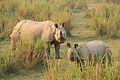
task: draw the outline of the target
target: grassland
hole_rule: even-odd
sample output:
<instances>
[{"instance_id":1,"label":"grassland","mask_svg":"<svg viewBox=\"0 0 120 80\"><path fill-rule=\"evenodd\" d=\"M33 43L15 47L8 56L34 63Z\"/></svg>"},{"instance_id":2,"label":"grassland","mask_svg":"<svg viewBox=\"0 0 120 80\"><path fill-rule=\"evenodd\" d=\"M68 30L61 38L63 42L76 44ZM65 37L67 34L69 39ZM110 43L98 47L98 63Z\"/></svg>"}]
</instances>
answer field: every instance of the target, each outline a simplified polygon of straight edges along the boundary
<instances>
[{"instance_id":1,"label":"grassland","mask_svg":"<svg viewBox=\"0 0 120 80\"><path fill-rule=\"evenodd\" d=\"M0 79L5 80L119 80L120 78L120 36L118 35L114 37L108 39L104 37L98 37L96 34L95 30L92 29L89 24L91 19L89 18L88 13L89 10L79 10L81 11L77 11L73 13L72 12L71 19L71 24L73 28L71 29L71 33L72 35L68 37L65 43L61 45L60 54L62 58L61 60L57 60L51 59L49 61L49 68L47 69L39 66L39 68L31 69L24 69L19 67L15 72L16 73L4 73L3 75L1 70L0 75ZM67 59L67 53L66 55L67 50L66 43L69 42L73 44L76 43L84 42L94 40L98 39L96 40L100 40L104 41L107 45L108 44L112 52L112 67L104 68L106 69L101 68L99 64L94 67L92 66L86 66L84 71L82 72L76 67L75 63L69 63L69 61ZM0 42L0 58L6 58L11 55L13 55L13 53L11 51L10 41L9 38L6 42L5 40ZM53 48L54 48L52 45L51 49L52 47L51 53L51 57L54 57L54 52ZM93 7L96 5L98 6L99 4L90 4L89 8ZM11 60L9 59L5 60L7 61Z\"/></svg>"}]
</instances>

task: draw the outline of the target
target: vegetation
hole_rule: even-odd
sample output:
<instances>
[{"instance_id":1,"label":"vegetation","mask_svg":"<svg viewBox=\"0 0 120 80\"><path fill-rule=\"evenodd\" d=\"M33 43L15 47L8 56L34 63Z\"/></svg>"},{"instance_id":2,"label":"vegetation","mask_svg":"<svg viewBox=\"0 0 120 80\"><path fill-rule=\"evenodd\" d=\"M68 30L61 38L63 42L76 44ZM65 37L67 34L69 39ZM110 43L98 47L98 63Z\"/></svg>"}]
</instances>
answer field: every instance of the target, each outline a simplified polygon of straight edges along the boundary
<instances>
[{"instance_id":1,"label":"vegetation","mask_svg":"<svg viewBox=\"0 0 120 80\"><path fill-rule=\"evenodd\" d=\"M81 69L77 67L77 65L73 62L74 63L66 62L65 62L61 60L57 61L51 61L49 62L49 66L47 74L48 76L47 80L64 80L62 79L67 80L87 80L91 79L92 80L97 80L95 79L99 80L103 79L108 80L116 80L119 78L114 76L116 75L119 76L118 73L114 72L115 68L110 67L106 66L105 68L98 64L97 65L93 67L92 65L88 65L87 62L84 66L83 71L81 71ZM88 77L85 77L86 76ZM112 77L113 76L115 77Z\"/></svg>"},{"instance_id":2,"label":"vegetation","mask_svg":"<svg viewBox=\"0 0 120 80\"><path fill-rule=\"evenodd\" d=\"M69 0L66 3L66 0L59 1L55 0L37 0L31 1L33 0L16 0L18 1L14 0L1 0L0 3L0 19L1 17L0 22L1 22L0 25L0 34L1 40L4 39L9 39L9 36L13 28L18 21L24 19L29 19L38 21L49 20L50 20L61 23L63 22L66 23L66 28L68 33L70 33L69 30L71 29L70 18L71 13L70 12L68 9L69 9L67 5L69 2ZM55 6L57 7L54 7Z\"/></svg>"},{"instance_id":3,"label":"vegetation","mask_svg":"<svg viewBox=\"0 0 120 80\"><path fill-rule=\"evenodd\" d=\"M108 2L111 2L119 4L120 2L119 0L108 0Z\"/></svg>"},{"instance_id":4,"label":"vegetation","mask_svg":"<svg viewBox=\"0 0 120 80\"><path fill-rule=\"evenodd\" d=\"M37 66L37 65L41 65L42 63L43 67L47 61L47 54L45 52L45 45L44 47L45 43L43 41L39 40L38 39L36 43L31 40L30 43L31 44L25 44L20 42L18 45L18 46L15 52L14 51L15 54L14 55L16 59L17 62L20 63L20 66L26 68L33 68Z\"/></svg>"},{"instance_id":5,"label":"vegetation","mask_svg":"<svg viewBox=\"0 0 120 80\"><path fill-rule=\"evenodd\" d=\"M119 0L0 0L0 80L54 80L104 80L119 80L120 78L120 44L119 46L120 40L120 35L119 37L120 29L120 11ZM10 41L10 37L9 36L11 33L13 28L19 20L23 20L21 19L29 19L39 21L47 20L51 20L60 23L64 22L68 34L72 34L72 36L69 36L65 43L61 45L60 54L62 58L63 59L57 60L53 59L54 53L54 49L51 45L51 59L47 60L46 57L45 49L45 45L43 41L39 40L35 43L31 41L31 44L27 45L19 43L15 52L11 51ZM95 65L97 66L88 65L88 63L87 62L84 66L83 70L82 72L79 66L78 68L75 62L70 62L67 58L67 49L65 45L67 42L71 42L72 44L87 41L95 40L96 39L100 39L106 42L109 46L112 52L112 65L110 66L106 65L106 67L104 67L100 64ZM104 2L105 4L102 3Z\"/></svg>"},{"instance_id":6,"label":"vegetation","mask_svg":"<svg viewBox=\"0 0 120 80\"><path fill-rule=\"evenodd\" d=\"M94 9L93 13L91 17L92 17L92 24L95 30L96 30L96 34L99 36L107 36L105 37L110 38L117 35L120 31L120 22L119 24L120 20L120 6L113 4L111 5L107 4L103 4L105 5L100 5L100 7L95 9Z\"/></svg>"}]
</instances>

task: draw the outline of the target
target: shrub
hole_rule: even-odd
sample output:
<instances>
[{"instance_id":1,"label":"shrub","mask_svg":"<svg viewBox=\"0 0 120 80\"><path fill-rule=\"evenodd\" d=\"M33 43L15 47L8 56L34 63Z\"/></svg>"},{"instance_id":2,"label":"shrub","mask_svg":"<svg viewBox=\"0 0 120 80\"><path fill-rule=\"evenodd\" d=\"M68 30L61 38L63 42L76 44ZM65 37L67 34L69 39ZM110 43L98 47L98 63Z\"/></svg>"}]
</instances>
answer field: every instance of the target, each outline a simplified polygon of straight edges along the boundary
<instances>
[{"instance_id":1,"label":"shrub","mask_svg":"<svg viewBox=\"0 0 120 80\"><path fill-rule=\"evenodd\" d=\"M110 38L111 37L117 35L120 29L120 22L119 24L120 20L120 7L117 5L111 5L108 4L100 6L100 8L95 9L91 17L92 17L92 25L94 29L95 30L97 35L100 36L105 36Z\"/></svg>"}]
</instances>

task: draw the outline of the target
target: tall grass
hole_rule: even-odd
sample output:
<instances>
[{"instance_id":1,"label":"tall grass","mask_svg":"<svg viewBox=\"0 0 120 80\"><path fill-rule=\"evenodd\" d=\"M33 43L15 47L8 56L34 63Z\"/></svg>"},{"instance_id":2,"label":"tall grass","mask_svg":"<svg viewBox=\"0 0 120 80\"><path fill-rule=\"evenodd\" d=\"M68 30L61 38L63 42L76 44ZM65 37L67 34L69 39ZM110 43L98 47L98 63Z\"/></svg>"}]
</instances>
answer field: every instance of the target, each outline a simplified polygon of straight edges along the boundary
<instances>
[{"instance_id":1,"label":"tall grass","mask_svg":"<svg viewBox=\"0 0 120 80\"><path fill-rule=\"evenodd\" d=\"M6 48L3 52L5 53L1 53L0 56L0 78L8 78L6 77L12 74L17 74L22 72L19 71L24 70L31 70L40 68L40 71L44 71L45 67L46 69L47 63L47 54L45 53L44 42L40 40L39 39L36 43L31 40L30 42L32 43L30 44L31 43L27 44L23 44L22 46L20 41L18 44L18 46L15 52L14 50L13 52L9 49Z\"/></svg>"},{"instance_id":2,"label":"tall grass","mask_svg":"<svg viewBox=\"0 0 120 80\"><path fill-rule=\"evenodd\" d=\"M77 0L75 7L75 8L79 10L83 9L87 9L88 4L87 1L88 0Z\"/></svg>"},{"instance_id":3,"label":"tall grass","mask_svg":"<svg viewBox=\"0 0 120 80\"><path fill-rule=\"evenodd\" d=\"M11 51L9 50L11 49L6 48L8 49L4 49L4 51L1 51L0 58L0 79L4 78L5 77L9 74L12 73L13 74L15 74L20 71L17 69L20 68L16 65L18 65L15 58L14 57ZM4 53L3 54L3 52L4 52Z\"/></svg>"},{"instance_id":4,"label":"tall grass","mask_svg":"<svg viewBox=\"0 0 120 80\"><path fill-rule=\"evenodd\" d=\"M106 63L106 67L101 66L100 64L96 64L96 66L89 65L87 62L85 64L82 71L81 72L80 66L79 68L75 62L68 62L70 61L64 59L62 60L58 60L50 59L47 61L47 65L46 72L45 71L43 76L45 77L41 77L45 80L119 80L119 69L115 67L118 67L118 65L112 65L112 67L109 67ZM18 59L17 62L15 57L15 59L11 56L10 58L10 55L8 60L8 56L7 56L3 58L0 58L0 59L4 59L2 60L2 63L4 63L4 65L2 64L3 65L1 69L1 65L0 68L1 75L2 73L3 75L2 70L3 72L7 71L7 73L11 72L15 73L21 69L20 64L18 66ZM23 64L24 62L22 61L21 63ZM4 60L6 61L4 62L3 60Z\"/></svg>"},{"instance_id":5,"label":"tall grass","mask_svg":"<svg viewBox=\"0 0 120 80\"><path fill-rule=\"evenodd\" d=\"M87 0L91 3L102 3L100 2L105 3L114 3L119 4L120 2L120 0Z\"/></svg>"},{"instance_id":6,"label":"tall grass","mask_svg":"<svg viewBox=\"0 0 120 80\"><path fill-rule=\"evenodd\" d=\"M105 1L110 2L118 4L120 3L120 0L107 0Z\"/></svg>"},{"instance_id":7,"label":"tall grass","mask_svg":"<svg viewBox=\"0 0 120 80\"><path fill-rule=\"evenodd\" d=\"M79 13L80 10L84 10L87 9L88 5L88 1L90 0L76 0L72 1L74 0L69 0L69 8L70 8L72 12L74 12L78 11Z\"/></svg>"},{"instance_id":8,"label":"tall grass","mask_svg":"<svg viewBox=\"0 0 120 80\"><path fill-rule=\"evenodd\" d=\"M2 40L8 38L9 40L9 36L12 31L13 28L18 21L24 19L29 19L39 21L49 20L53 20L53 21L62 23L62 22L66 23L66 26L65 27L68 33L70 32L71 26L70 18L71 14L70 9L68 5L70 2L69 0L65 1L67 0L33 0L35 1L29 0L1 0L0 3L0 23L1 21L0 26L0 39Z\"/></svg>"},{"instance_id":9,"label":"tall grass","mask_svg":"<svg viewBox=\"0 0 120 80\"><path fill-rule=\"evenodd\" d=\"M88 65L88 63L86 63L83 69L83 71L81 71L80 67L78 67L76 63L72 62L71 64L69 61L59 60L58 61L50 60L48 64L48 69L45 75L47 80L119 80L119 71L115 69L115 68L114 64L113 67L108 67L106 64L106 67L102 67L100 64L96 64L96 66ZM117 72L117 73L115 72L116 70Z\"/></svg>"},{"instance_id":10,"label":"tall grass","mask_svg":"<svg viewBox=\"0 0 120 80\"><path fill-rule=\"evenodd\" d=\"M63 22L66 23L65 26L65 28L68 34L70 34L70 31L72 27L71 24L71 13L76 10L86 9L87 7L87 0L74 0L76 1L70 0L33 0L35 1L29 0L1 0L0 3L0 23L1 21L0 26L0 40L1 40L9 39L9 36L13 28L18 21L24 19L29 19L39 21L48 20L52 20L56 22L63 23Z\"/></svg>"},{"instance_id":11,"label":"tall grass","mask_svg":"<svg viewBox=\"0 0 120 80\"><path fill-rule=\"evenodd\" d=\"M0 3L0 40L7 39L9 39L9 34L10 34L12 29L16 22L16 14L18 6L18 2L17 1L9 0L10 1L6 0L1 0Z\"/></svg>"},{"instance_id":12,"label":"tall grass","mask_svg":"<svg viewBox=\"0 0 120 80\"><path fill-rule=\"evenodd\" d=\"M20 63L20 65L26 68L34 68L38 65L39 67L39 65L43 65L43 66L46 64L47 60L47 54L45 52L45 43L43 41L39 40L38 40L35 42L34 43L31 39L29 42L30 43L20 43L22 42L19 43L17 48L15 52L15 56L17 60L18 63Z\"/></svg>"},{"instance_id":13,"label":"tall grass","mask_svg":"<svg viewBox=\"0 0 120 80\"><path fill-rule=\"evenodd\" d=\"M92 17L91 15L92 19L92 25L94 29L95 30L97 35L100 36L107 36L105 37L110 38L117 35L120 31L120 22L119 24L120 20L120 6L112 4L113 5L108 4L104 4L102 5L98 8L96 8L93 12Z\"/></svg>"}]
</instances>

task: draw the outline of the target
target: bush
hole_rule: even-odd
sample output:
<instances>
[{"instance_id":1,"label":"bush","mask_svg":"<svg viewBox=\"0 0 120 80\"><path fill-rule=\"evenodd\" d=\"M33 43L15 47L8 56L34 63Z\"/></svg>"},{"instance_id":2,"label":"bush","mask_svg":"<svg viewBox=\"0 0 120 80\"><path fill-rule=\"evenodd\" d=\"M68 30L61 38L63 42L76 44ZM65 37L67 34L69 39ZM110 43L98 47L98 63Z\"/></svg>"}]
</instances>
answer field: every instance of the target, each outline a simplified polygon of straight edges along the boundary
<instances>
[{"instance_id":1,"label":"bush","mask_svg":"<svg viewBox=\"0 0 120 80\"><path fill-rule=\"evenodd\" d=\"M108 4L100 6L100 8L95 9L91 17L92 18L91 22L92 20L92 25L94 29L95 30L97 35L100 36L105 36L109 38L110 38L117 35L120 31L120 22L119 24L120 20L120 6L116 5L111 5Z\"/></svg>"}]
</instances>

